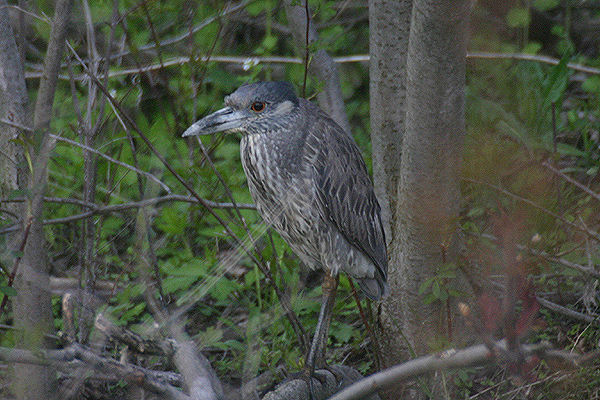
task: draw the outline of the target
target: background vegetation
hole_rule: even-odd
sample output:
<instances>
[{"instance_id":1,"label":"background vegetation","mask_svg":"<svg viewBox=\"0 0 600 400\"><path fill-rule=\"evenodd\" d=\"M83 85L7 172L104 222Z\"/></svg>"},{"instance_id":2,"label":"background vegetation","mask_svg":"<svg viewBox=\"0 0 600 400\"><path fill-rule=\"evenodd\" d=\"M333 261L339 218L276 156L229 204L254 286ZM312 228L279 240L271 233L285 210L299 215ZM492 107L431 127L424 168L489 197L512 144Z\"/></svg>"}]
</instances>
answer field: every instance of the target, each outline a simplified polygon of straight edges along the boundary
<instances>
[{"instance_id":1,"label":"background vegetation","mask_svg":"<svg viewBox=\"0 0 600 400\"><path fill-rule=\"evenodd\" d=\"M239 158L238 138L219 136L185 140L179 136L191 123L221 106L223 97L242 84L257 80L289 80L309 98L323 88L297 59L283 5L277 0L144 2L123 0L76 3L50 127L56 143L50 159L44 208L46 252L51 270L55 328L64 334L54 338L56 343L74 341L97 347L102 354L122 357L126 346L107 339L93 324L98 314L147 338L161 338L166 327L157 321L154 303L187 320L186 330L207 356L220 379L232 388L276 380L304 365L301 344L276 292L284 293L307 332L312 332L320 303L318 277L305 271L280 237L265 228L251 204ZM546 339L559 348L585 353L598 351L598 295L599 259L600 71L599 7L594 1L480 2L475 6L467 76L467 138L462 185L463 202L460 222L465 240L464 256L470 265L477 263L496 291L506 270L497 239L511 240L543 306L533 327L534 340ZM355 138L370 164L367 2L310 1L320 40L311 46L335 56L340 70L342 92ZM494 367L460 371L451 377L461 398L599 398L600 376L593 363L576 370L540 364L527 385L513 386L504 370ZM377 358L368 327L360 318L350 282L343 276L331 330L331 362L349 364L366 374L375 372ZM38 1L9 8L24 63L31 104L36 95L49 34L53 2ZM20 252L9 252L9 235L17 229L21 216L7 211L27 194L17 190L4 196L0 233L3 249L0 291L9 304L16 294L11 281ZM115 379L61 374L61 390L75 398L133 398L136 389ZM438 275L422 284L423 301L450 304L448 299L459 300L474 309L487 304L465 295L457 281L461 264L440 265ZM11 329L13 317L9 307L3 308L0 344L14 348L20 331ZM167 371L173 369L163 356L130 356L140 366ZM478 342L478 332L470 329L462 344Z\"/></svg>"}]
</instances>

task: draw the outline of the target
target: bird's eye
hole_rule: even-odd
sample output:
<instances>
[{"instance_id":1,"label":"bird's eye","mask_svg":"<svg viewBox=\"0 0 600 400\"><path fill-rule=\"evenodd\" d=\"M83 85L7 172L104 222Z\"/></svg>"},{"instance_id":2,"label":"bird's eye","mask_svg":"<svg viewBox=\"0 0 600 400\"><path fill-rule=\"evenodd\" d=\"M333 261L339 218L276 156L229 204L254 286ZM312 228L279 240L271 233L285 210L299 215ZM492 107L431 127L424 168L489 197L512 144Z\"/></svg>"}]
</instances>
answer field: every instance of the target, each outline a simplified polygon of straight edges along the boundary
<instances>
[{"instance_id":1,"label":"bird's eye","mask_svg":"<svg viewBox=\"0 0 600 400\"><path fill-rule=\"evenodd\" d=\"M257 102L252 103L251 108L252 111L257 112L263 112L266 107L266 103L257 101Z\"/></svg>"}]
</instances>

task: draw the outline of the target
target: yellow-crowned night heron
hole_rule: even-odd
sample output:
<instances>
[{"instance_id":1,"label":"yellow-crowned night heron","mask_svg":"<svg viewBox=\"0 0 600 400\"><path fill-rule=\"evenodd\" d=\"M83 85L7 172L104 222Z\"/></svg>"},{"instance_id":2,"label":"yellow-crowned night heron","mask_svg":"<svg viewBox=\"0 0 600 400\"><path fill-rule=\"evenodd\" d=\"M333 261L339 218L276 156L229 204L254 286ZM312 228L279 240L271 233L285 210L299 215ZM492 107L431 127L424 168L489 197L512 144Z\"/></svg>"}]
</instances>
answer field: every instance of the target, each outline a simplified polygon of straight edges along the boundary
<instances>
[{"instance_id":1,"label":"yellow-crowned night heron","mask_svg":"<svg viewBox=\"0 0 600 400\"><path fill-rule=\"evenodd\" d=\"M323 286L324 297L315 334L306 363L312 375L316 362L323 362L331 313L340 270L355 278L364 293L371 299L379 299L385 292L387 273L386 245L380 215L380 207L374 193L373 186L358 147L350 136L319 108L307 100L297 97L291 84L287 82L261 82L242 86L225 99L225 107L199 120L186 130L183 136L205 135L217 132L241 133L241 158L251 195L263 219L279 233L301 259L311 268L323 268L326 274Z\"/></svg>"}]
</instances>

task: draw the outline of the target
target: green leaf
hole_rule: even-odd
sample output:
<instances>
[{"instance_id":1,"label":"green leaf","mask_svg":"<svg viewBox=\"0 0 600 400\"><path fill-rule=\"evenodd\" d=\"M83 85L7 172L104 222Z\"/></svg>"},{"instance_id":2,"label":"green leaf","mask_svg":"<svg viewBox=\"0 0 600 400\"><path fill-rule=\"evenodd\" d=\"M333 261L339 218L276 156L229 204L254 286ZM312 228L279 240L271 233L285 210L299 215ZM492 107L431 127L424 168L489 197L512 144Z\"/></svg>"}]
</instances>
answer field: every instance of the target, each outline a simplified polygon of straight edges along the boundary
<instances>
[{"instance_id":1,"label":"green leaf","mask_svg":"<svg viewBox=\"0 0 600 400\"><path fill-rule=\"evenodd\" d=\"M537 54L542 48L542 44L538 42L532 41L525 45L523 49L523 53L530 54Z\"/></svg>"},{"instance_id":2,"label":"green leaf","mask_svg":"<svg viewBox=\"0 0 600 400\"><path fill-rule=\"evenodd\" d=\"M174 235L179 235L183 234L186 226L185 221L186 221L187 211L190 208L186 205L182 206L181 204L173 204L175 205L164 207L161 211L160 218L156 220L157 226L166 233Z\"/></svg>"},{"instance_id":3,"label":"green leaf","mask_svg":"<svg viewBox=\"0 0 600 400\"><path fill-rule=\"evenodd\" d=\"M600 93L600 76L598 76L594 75L589 77L583 82L582 87L585 91L592 93Z\"/></svg>"},{"instance_id":4,"label":"green leaf","mask_svg":"<svg viewBox=\"0 0 600 400\"><path fill-rule=\"evenodd\" d=\"M427 279L420 285L418 292L420 294L421 294L425 293L436 279L436 277L431 277Z\"/></svg>"},{"instance_id":5,"label":"green leaf","mask_svg":"<svg viewBox=\"0 0 600 400\"><path fill-rule=\"evenodd\" d=\"M597 165L590 167L586 172L587 175L592 177L597 176L599 170L599 166Z\"/></svg>"},{"instance_id":6,"label":"green leaf","mask_svg":"<svg viewBox=\"0 0 600 400\"><path fill-rule=\"evenodd\" d=\"M423 303L426 305L432 304L433 303L439 299L431 293L428 293L424 298Z\"/></svg>"},{"instance_id":7,"label":"green leaf","mask_svg":"<svg viewBox=\"0 0 600 400\"><path fill-rule=\"evenodd\" d=\"M270 1L266 1L262 0L264 1L255 1L251 2L246 6L246 10L250 16L251 16L255 17L259 15L263 12L267 10L270 5Z\"/></svg>"},{"instance_id":8,"label":"green leaf","mask_svg":"<svg viewBox=\"0 0 600 400\"><path fill-rule=\"evenodd\" d=\"M343 323L339 323L331 327L331 332L332 336L336 338L339 342L343 343L347 343L351 338L354 331L353 327L347 324Z\"/></svg>"},{"instance_id":9,"label":"green leaf","mask_svg":"<svg viewBox=\"0 0 600 400\"><path fill-rule=\"evenodd\" d=\"M434 280L432 285L431 287L433 296L438 299L440 298L441 287L440 286L439 280L435 279L437 280Z\"/></svg>"},{"instance_id":10,"label":"green leaf","mask_svg":"<svg viewBox=\"0 0 600 400\"><path fill-rule=\"evenodd\" d=\"M516 7L509 10L506 17L508 25L513 28L524 27L528 26L531 22L531 18L530 13L528 8L520 7Z\"/></svg>"},{"instance_id":11,"label":"green leaf","mask_svg":"<svg viewBox=\"0 0 600 400\"><path fill-rule=\"evenodd\" d=\"M544 90L543 93L544 105L547 106L551 103L556 102L564 94L569 78L571 74L571 70L567 67L570 57L568 56L564 56L557 65L553 67L551 72L547 79L543 83Z\"/></svg>"},{"instance_id":12,"label":"green leaf","mask_svg":"<svg viewBox=\"0 0 600 400\"><path fill-rule=\"evenodd\" d=\"M270 50L274 48L277 44L277 37L275 36L270 35L264 37L262 44L265 49Z\"/></svg>"},{"instance_id":13,"label":"green leaf","mask_svg":"<svg viewBox=\"0 0 600 400\"><path fill-rule=\"evenodd\" d=\"M533 0L532 6L538 10L541 11L546 11L555 8L560 4L560 0Z\"/></svg>"},{"instance_id":14,"label":"green leaf","mask_svg":"<svg viewBox=\"0 0 600 400\"><path fill-rule=\"evenodd\" d=\"M573 146L563 143L558 143L557 146L557 150L559 154L566 156L572 156L581 157L585 155L585 152Z\"/></svg>"},{"instance_id":15,"label":"green leaf","mask_svg":"<svg viewBox=\"0 0 600 400\"><path fill-rule=\"evenodd\" d=\"M236 282L225 278L219 280L217 284L216 284L210 289L209 294L214 298L220 303L225 302L229 297L231 293L240 289L240 285Z\"/></svg>"},{"instance_id":16,"label":"green leaf","mask_svg":"<svg viewBox=\"0 0 600 400\"><path fill-rule=\"evenodd\" d=\"M135 317L139 316L144 310L146 305L145 303L139 303L123 313L121 317L121 320L125 321L129 321Z\"/></svg>"},{"instance_id":17,"label":"green leaf","mask_svg":"<svg viewBox=\"0 0 600 400\"><path fill-rule=\"evenodd\" d=\"M17 291L12 287L8 286L0 286L0 292L4 293L6 296L10 297L15 296L17 295Z\"/></svg>"}]
</instances>

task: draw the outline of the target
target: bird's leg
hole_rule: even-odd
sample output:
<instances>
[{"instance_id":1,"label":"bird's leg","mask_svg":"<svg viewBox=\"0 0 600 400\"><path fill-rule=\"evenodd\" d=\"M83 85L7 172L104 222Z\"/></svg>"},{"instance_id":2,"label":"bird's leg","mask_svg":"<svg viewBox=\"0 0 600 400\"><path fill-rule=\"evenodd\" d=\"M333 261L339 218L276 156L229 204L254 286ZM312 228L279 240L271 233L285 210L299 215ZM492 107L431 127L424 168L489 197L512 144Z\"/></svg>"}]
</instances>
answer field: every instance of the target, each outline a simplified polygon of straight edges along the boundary
<instances>
[{"instance_id":1,"label":"bird's leg","mask_svg":"<svg viewBox=\"0 0 600 400\"><path fill-rule=\"evenodd\" d=\"M325 357L329 328L331 320L331 313L335 300L339 278L337 274L333 274L328 270L326 270L322 287L323 299L314 336L311 345L306 361L306 365L309 372L308 381L311 398L314 398L314 390L312 381L316 367L321 367L326 365Z\"/></svg>"}]
</instances>

